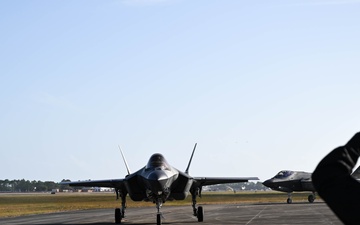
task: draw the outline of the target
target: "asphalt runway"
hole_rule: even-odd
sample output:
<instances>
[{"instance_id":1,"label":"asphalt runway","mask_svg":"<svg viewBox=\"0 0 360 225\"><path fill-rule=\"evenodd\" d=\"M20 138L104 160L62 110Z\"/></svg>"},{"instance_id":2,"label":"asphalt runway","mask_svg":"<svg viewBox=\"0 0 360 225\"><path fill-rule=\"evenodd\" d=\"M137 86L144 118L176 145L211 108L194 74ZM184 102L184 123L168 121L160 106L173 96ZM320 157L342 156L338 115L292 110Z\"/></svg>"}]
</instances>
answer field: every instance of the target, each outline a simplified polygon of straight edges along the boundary
<instances>
[{"instance_id":1,"label":"asphalt runway","mask_svg":"<svg viewBox=\"0 0 360 225\"><path fill-rule=\"evenodd\" d=\"M342 224L325 203L321 202L315 203L296 203L290 204L282 203L250 204L211 205L203 205L205 213L204 216L204 222L200 223L197 220L192 214L192 206L163 206L162 211L164 217L162 220L163 224L172 224L176 225L183 224L235 224L254 225L259 224L276 225L283 224L308 224L317 225L322 224L326 225L333 224ZM0 219L0 224L71 224L90 224L94 225L107 224L114 224L114 209L99 209L97 210L86 210L56 213ZM148 224L156 224L156 207L144 207L142 208L127 208L126 217L121 224L143 225Z\"/></svg>"}]
</instances>

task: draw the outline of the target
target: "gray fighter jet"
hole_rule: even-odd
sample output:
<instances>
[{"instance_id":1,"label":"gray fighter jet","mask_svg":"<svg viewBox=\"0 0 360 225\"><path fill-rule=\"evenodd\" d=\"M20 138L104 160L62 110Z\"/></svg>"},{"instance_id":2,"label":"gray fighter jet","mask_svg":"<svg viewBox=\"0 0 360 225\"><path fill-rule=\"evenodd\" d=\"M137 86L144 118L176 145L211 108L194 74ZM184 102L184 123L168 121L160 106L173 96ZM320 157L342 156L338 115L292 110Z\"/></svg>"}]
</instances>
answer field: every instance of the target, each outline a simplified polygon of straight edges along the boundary
<instances>
[{"instance_id":1,"label":"gray fighter jet","mask_svg":"<svg viewBox=\"0 0 360 225\"><path fill-rule=\"evenodd\" d=\"M169 164L162 154L156 153L151 156L146 166L135 172L131 173L121 150L121 153L127 169L128 174L124 179L103 180L68 182L63 182L60 184L67 184L71 186L94 187L106 187L115 188L117 199L121 197L121 208L115 208L115 223L121 223L121 219L125 217L126 199L127 193L133 201L150 201L156 204L157 212L157 225L161 224L162 215L160 210L164 202L174 200L184 200L187 196L191 192L192 200L193 215L196 216L198 221L202 222L204 218L204 211L202 206L196 207L196 196L202 197L201 196L202 187L208 185L245 182L252 180L258 180L258 177L193 177L189 175L189 169L196 147L196 143L185 172L180 171Z\"/></svg>"},{"instance_id":2,"label":"gray fighter jet","mask_svg":"<svg viewBox=\"0 0 360 225\"><path fill-rule=\"evenodd\" d=\"M287 203L290 204L292 203L292 192L299 192L308 191L313 193L308 196L308 202L313 203L316 198L315 192L316 191L312 183L311 177L312 173L296 171L283 170L279 172L276 176L263 182L263 186L264 185L274 190L288 193ZM360 178L360 165L352 174L353 177L359 180Z\"/></svg>"},{"instance_id":3,"label":"gray fighter jet","mask_svg":"<svg viewBox=\"0 0 360 225\"><path fill-rule=\"evenodd\" d=\"M288 197L287 202L288 204L292 203L292 192L296 191L300 192L305 191L310 191L313 193L308 196L308 200L310 203L314 202L315 198L315 191L316 191L312 184L311 177L312 173L296 171L283 170L285 171L280 171L276 176L263 182L263 186L264 185L274 190L288 193Z\"/></svg>"}]
</instances>

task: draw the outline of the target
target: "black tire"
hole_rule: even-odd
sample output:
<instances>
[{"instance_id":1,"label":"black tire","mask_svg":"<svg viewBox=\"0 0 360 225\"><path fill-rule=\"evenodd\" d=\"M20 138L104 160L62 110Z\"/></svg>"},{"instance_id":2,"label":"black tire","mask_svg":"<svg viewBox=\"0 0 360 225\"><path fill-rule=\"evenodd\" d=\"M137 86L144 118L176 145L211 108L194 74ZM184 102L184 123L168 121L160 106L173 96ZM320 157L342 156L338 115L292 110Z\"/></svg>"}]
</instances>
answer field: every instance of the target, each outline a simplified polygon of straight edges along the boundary
<instances>
[{"instance_id":1,"label":"black tire","mask_svg":"<svg viewBox=\"0 0 360 225\"><path fill-rule=\"evenodd\" d=\"M309 195L308 198L309 203L313 203L315 199L314 195Z\"/></svg>"},{"instance_id":2,"label":"black tire","mask_svg":"<svg viewBox=\"0 0 360 225\"><path fill-rule=\"evenodd\" d=\"M204 216L204 210L202 206L199 206L197 212L198 223L199 222L203 222Z\"/></svg>"},{"instance_id":3,"label":"black tire","mask_svg":"<svg viewBox=\"0 0 360 225\"><path fill-rule=\"evenodd\" d=\"M121 224L121 221L122 217L120 208L116 208L115 211L115 223L117 224Z\"/></svg>"},{"instance_id":4,"label":"black tire","mask_svg":"<svg viewBox=\"0 0 360 225\"><path fill-rule=\"evenodd\" d=\"M161 225L161 214L157 214L157 225Z\"/></svg>"},{"instance_id":5,"label":"black tire","mask_svg":"<svg viewBox=\"0 0 360 225\"><path fill-rule=\"evenodd\" d=\"M287 201L288 204L291 204L292 203L292 199L290 198L288 198Z\"/></svg>"}]
</instances>

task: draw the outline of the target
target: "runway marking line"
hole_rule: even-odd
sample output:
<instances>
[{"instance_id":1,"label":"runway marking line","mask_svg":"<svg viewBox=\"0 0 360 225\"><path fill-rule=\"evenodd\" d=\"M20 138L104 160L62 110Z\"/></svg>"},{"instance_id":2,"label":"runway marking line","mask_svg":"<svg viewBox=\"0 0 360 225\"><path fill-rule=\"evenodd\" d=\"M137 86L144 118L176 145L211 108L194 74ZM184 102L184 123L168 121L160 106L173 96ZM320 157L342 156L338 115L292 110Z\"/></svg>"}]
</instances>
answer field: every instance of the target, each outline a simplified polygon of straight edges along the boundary
<instances>
[{"instance_id":1,"label":"runway marking line","mask_svg":"<svg viewBox=\"0 0 360 225\"><path fill-rule=\"evenodd\" d=\"M264 208L251 219L244 225L246 225L250 224L253 220L259 216L267 207L266 205Z\"/></svg>"}]
</instances>

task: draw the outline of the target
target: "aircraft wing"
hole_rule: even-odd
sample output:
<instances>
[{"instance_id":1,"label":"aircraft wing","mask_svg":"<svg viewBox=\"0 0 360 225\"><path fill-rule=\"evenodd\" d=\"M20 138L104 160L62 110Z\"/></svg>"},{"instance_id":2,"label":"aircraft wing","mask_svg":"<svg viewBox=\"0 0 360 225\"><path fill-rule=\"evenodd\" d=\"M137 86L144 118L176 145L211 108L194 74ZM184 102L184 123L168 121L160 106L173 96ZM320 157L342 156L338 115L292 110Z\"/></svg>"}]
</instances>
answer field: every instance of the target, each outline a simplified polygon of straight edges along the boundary
<instances>
[{"instance_id":1,"label":"aircraft wing","mask_svg":"<svg viewBox=\"0 0 360 225\"><path fill-rule=\"evenodd\" d=\"M90 180L86 181L62 182L59 184L64 185L74 186L89 187L103 187L116 188L123 189L124 187L124 179L111 179L109 180Z\"/></svg>"},{"instance_id":2,"label":"aircraft wing","mask_svg":"<svg viewBox=\"0 0 360 225\"><path fill-rule=\"evenodd\" d=\"M247 182L250 180L259 180L259 178L257 177L194 177L193 180L193 186L203 186L221 184L230 183L234 183Z\"/></svg>"}]
</instances>

